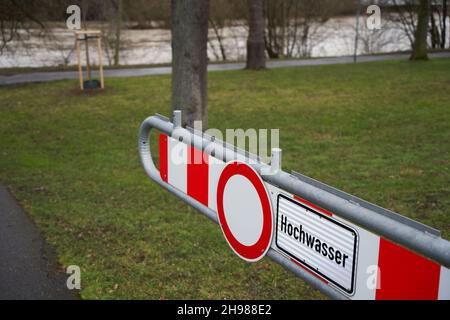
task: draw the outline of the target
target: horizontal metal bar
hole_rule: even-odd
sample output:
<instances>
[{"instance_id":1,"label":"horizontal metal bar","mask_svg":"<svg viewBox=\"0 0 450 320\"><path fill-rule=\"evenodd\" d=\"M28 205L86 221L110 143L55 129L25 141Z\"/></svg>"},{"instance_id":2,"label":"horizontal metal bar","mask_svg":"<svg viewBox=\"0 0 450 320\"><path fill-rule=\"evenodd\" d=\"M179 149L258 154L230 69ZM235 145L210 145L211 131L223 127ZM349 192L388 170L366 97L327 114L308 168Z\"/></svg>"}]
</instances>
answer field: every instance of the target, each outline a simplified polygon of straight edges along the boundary
<instances>
[{"instance_id":1,"label":"horizontal metal bar","mask_svg":"<svg viewBox=\"0 0 450 320\"><path fill-rule=\"evenodd\" d=\"M149 142L149 137L152 129L155 128L169 135L173 128L173 124L158 117L149 117L142 123L139 136L138 147L142 164L148 176L155 182L203 214L217 224L219 223L218 218L215 212L206 206L162 180L159 171L153 163ZM339 300L349 299L334 288L329 286L325 283L297 265L273 249L269 249L267 256L277 263L307 282L313 287L331 298Z\"/></svg>"},{"instance_id":2,"label":"horizontal metal bar","mask_svg":"<svg viewBox=\"0 0 450 320\"><path fill-rule=\"evenodd\" d=\"M234 150L234 152L243 156L248 159L251 159L258 162L262 162L261 161L260 157L240 148L229 143L225 141L220 140L215 137L202 132L199 132L188 126L185 128L193 134L198 135L202 135L204 139L209 140L207 141L215 142L230 150Z\"/></svg>"},{"instance_id":3,"label":"horizontal metal bar","mask_svg":"<svg viewBox=\"0 0 450 320\"><path fill-rule=\"evenodd\" d=\"M441 232L436 229L404 216L366 201L362 199L330 186L319 181L292 170L291 175L299 179L316 187L354 203L360 206L395 220L399 222L410 226L424 232L427 232L438 237L441 237Z\"/></svg>"},{"instance_id":4,"label":"horizontal metal bar","mask_svg":"<svg viewBox=\"0 0 450 320\"><path fill-rule=\"evenodd\" d=\"M440 263L446 267L450 267L450 242L439 237L434 233L420 230L391 216L382 214L369 206L364 206L311 183L304 181L279 169L275 174L265 175L271 170L269 165L254 161L249 164L262 175L263 180L301 197L329 211L362 227ZM203 150L213 156L226 162L236 159L236 154L234 150L223 146L223 143L204 138L186 129L178 128L173 132L173 124L156 117L149 117L143 123L141 127L140 147L142 143L148 143L148 137L142 137L142 130L149 126L157 129L170 136L174 135L184 141L189 143L199 149ZM141 158L145 170L147 164L151 159L144 149L140 148Z\"/></svg>"}]
</instances>

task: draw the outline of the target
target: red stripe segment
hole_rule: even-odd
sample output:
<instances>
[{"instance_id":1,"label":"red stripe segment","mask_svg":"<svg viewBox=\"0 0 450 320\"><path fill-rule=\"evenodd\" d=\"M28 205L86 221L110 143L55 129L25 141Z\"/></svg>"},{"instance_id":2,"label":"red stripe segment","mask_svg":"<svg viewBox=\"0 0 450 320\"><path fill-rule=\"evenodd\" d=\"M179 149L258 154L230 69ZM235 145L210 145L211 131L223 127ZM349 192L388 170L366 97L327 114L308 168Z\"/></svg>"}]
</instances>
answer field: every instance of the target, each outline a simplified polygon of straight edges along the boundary
<instances>
[{"instance_id":1,"label":"red stripe segment","mask_svg":"<svg viewBox=\"0 0 450 320\"><path fill-rule=\"evenodd\" d=\"M161 179L166 182L168 181L168 136L164 134L160 134L159 137L159 167Z\"/></svg>"},{"instance_id":2,"label":"red stripe segment","mask_svg":"<svg viewBox=\"0 0 450 320\"><path fill-rule=\"evenodd\" d=\"M294 194L293 198L298 201L303 203L319 211L320 212L325 214L331 217L333 214L330 212L323 209L322 208L315 205L311 203L306 200L295 195Z\"/></svg>"},{"instance_id":3,"label":"red stripe segment","mask_svg":"<svg viewBox=\"0 0 450 320\"><path fill-rule=\"evenodd\" d=\"M379 260L378 264L380 269L379 278L380 287L376 292L376 300L434 300L438 298L440 270L440 265L393 243L380 237Z\"/></svg>"},{"instance_id":4,"label":"red stripe segment","mask_svg":"<svg viewBox=\"0 0 450 320\"><path fill-rule=\"evenodd\" d=\"M206 206L208 206L208 178L209 174L208 160L208 156L201 151L191 146L188 146L188 154L187 177L187 191L188 195L192 197Z\"/></svg>"}]
</instances>

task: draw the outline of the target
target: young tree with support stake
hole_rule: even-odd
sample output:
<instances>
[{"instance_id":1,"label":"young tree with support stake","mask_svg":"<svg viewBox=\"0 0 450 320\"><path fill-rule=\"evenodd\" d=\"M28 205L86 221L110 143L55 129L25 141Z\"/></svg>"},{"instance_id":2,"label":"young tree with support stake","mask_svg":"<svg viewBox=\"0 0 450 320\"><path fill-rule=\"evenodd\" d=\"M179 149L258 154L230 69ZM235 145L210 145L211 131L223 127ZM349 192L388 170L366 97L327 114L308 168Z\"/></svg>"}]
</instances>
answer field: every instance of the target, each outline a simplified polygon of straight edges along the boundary
<instances>
[{"instance_id":1,"label":"young tree with support stake","mask_svg":"<svg viewBox=\"0 0 450 320\"><path fill-rule=\"evenodd\" d=\"M172 110L183 110L183 125L193 126L193 121L201 119L203 124L203 128L207 127L208 114L207 109L207 46L208 26L209 0L172 0L171 4L172 18Z\"/></svg>"}]
</instances>

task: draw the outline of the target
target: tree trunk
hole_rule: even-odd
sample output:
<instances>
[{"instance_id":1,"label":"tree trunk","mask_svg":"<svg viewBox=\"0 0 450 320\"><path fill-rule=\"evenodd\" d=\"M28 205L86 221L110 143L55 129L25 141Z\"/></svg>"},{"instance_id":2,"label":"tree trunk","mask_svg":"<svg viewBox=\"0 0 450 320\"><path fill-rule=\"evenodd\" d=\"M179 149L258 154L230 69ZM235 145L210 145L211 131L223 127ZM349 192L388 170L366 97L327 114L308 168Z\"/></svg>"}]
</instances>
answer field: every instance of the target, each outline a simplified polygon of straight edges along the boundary
<instances>
[{"instance_id":1,"label":"tree trunk","mask_svg":"<svg viewBox=\"0 0 450 320\"><path fill-rule=\"evenodd\" d=\"M440 48L445 49L446 35L446 27L447 9L447 0L443 0L443 12L442 17L443 15L442 29L441 44Z\"/></svg>"},{"instance_id":2,"label":"tree trunk","mask_svg":"<svg viewBox=\"0 0 450 320\"><path fill-rule=\"evenodd\" d=\"M286 7L285 0L281 0L281 31L281 48L280 53L282 57L285 57L286 53L285 51L287 46L286 31L286 25L287 21L286 16Z\"/></svg>"},{"instance_id":3,"label":"tree trunk","mask_svg":"<svg viewBox=\"0 0 450 320\"><path fill-rule=\"evenodd\" d=\"M123 7L123 1L121 0L117 0L117 1L116 24L114 50L114 66L118 66L119 64L120 43L122 23Z\"/></svg>"},{"instance_id":4,"label":"tree trunk","mask_svg":"<svg viewBox=\"0 0 450 320\"><path fill-rule=\"evenodd\" d=\"M172 18L172 110L183 110L183 125L193 126L194 120L201 120L203 124L203 129L207 128L207 49L209 0L172 0L171 4Z\"/></svg>"},{"instance_id":5,"label":"tree trunk","mask_svg":"<svg viewBox=\"0 0 450 320\"><path fill-rule=\"evenodd\" d=\"M86 67L87 79L90 80L91 80L91 68L90 63L89 46L89 40L87 34L84 35L85 39L85 45L86 63Z\"/></svg>"},{"instance_id":6,"label":"tree trunk","mask_svg":"<svg viewBox=\"0 0 450 320\"><path fill-rule=\"evenodd\" d=\"M413 50L410 59L413 60L428 60L427 51L427 45L428 23L429 19L430 5L429 0L420 0L418 11L418 22L414 37Z\"/></svg>"},{"instance_id":7,"label":"tree trunk","mask_svg":"<svg viewBox=\"0 0 450 320\"><path fill-rule=\"evenodd\" d=\"M264 0L248 0L250 14L249 25L249 34L247 42L247 60L246 67L247 69L258 70L265 68L265 49L264 34L265 28L264 11Z\"/></svg>"}]
</instances>

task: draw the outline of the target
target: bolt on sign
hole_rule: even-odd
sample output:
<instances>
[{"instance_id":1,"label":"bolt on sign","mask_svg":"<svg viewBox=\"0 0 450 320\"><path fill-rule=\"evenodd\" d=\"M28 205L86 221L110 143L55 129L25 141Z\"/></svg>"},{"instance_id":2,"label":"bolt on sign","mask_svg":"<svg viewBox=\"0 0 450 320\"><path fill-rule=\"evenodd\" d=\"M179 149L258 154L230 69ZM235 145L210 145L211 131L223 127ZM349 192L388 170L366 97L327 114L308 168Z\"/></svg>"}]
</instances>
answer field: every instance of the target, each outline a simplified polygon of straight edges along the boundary
<instances>
[{"instance_id":1,"label":"bolt on sign","mask_svg":"<svg viewBox=\"0 0 450 320\"><path fill-rule=\"evenodd\" d=\"M442 238L439 231L393 212L370 203L298 173L287 173L281 169L281 149L273 149L271 165L259 161L257 157L207 135L181 126L181 111L174 111L173 123L158 114L148 118L141 125L138 144L142 164L147 175L154 181L220 225L225 240L236 255L252 264L267 256L291 271L331 298L340 299L437 299L450 300L450 242ZM159 171L153 162L149 139L152 128L162 132L159 136Z\"/></svg>"}]
</instances>

